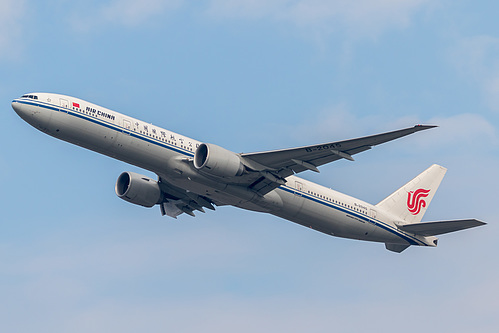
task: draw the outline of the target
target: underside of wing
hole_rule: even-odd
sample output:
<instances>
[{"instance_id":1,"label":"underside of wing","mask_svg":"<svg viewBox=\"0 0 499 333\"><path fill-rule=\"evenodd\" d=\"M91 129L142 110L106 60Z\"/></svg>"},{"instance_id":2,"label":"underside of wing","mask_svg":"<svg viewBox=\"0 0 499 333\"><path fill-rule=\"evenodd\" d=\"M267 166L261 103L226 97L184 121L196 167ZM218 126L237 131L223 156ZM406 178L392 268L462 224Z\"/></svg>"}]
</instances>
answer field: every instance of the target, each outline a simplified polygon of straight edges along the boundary
<instances>
[{"instance_id":1,"label":"underside of wing","mask_svg":"<svg viewBox=\"0 0 499 333\"><path fill-rule=\"evenodd\" d=\"M159 185L163 195L163 200L159 205L163 216L167 215L174 218L184 213L194 217L195 216L194 211L205 212L204 208L215 210L216 203L211 199L183 189L174 186L165 181L159 176Z\"/></svg>"},{"instance_id":2,"label":"underside of wing","mask_svg":"<svg viewBox=\"0 0 499 333\"><path fill-rule=\"evenodd\" d=\"M372 147L383 143L397 139L416 132L432 128L437 126L423 125L416 125L416 126L395 131L353 139L295 148L262 152L241 154L242 159L247 169L261 173L259 177L251 183L250 187L262 194L264 194L276 188L285 182L285 178L293 174L308 170L319 172L317 167L341 159L345 159L353 161L353 155L368 150Z\"/></svg>"}]
</instances>

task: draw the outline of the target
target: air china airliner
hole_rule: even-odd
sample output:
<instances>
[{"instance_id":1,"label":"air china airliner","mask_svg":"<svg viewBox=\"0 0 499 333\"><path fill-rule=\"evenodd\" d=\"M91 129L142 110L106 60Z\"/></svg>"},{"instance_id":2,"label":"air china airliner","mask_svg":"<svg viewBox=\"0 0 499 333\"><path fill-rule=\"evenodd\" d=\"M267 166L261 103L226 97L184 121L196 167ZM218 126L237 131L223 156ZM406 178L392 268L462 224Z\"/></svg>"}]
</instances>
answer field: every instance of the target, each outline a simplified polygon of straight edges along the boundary
<instances>
[{"instance_id":1,"label":"air china airliner","mask_svg":"<svg viewBox=\"0 0 499 333\"><path fill-rule=\"evenodd\" d=\"M40 131L57 138L114 158L153 172L158 176L157 180L132 172L123 172L117 179L115 190L118 197L131 203L146 207L159 206L161 214L176 218L183 213L193 216L195 211L214 210L216 206L230 205L249 210L268 213L330 235L346 238L384 243L387 250L400 253L411 245L437 247L437 235L474 227L486 224L475 219L468 219L432 222L420 222L447 170L442 166L432 165L418 176L377 204L373 205L295 176L301 172L308 171L319 172L318 166L342 159L354 161L352 156L380 144L417 132L435 127L422 125L359 138L289 149L250 153L236 153L210 143L204 143L74 97L49 93L30 93L12 101L12 107L21 118Z\"/></svg>"}]
</instances>

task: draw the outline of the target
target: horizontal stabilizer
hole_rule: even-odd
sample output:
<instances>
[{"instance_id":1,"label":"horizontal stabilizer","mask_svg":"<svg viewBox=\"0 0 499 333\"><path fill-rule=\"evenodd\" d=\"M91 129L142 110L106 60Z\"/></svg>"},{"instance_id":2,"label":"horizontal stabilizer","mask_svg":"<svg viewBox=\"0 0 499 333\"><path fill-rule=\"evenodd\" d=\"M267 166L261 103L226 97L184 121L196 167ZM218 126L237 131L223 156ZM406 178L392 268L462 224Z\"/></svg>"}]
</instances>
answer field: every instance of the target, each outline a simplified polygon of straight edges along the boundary
<instances>
[{"instance_id":1,"label":"horizontal stabilizer","mask_svg":"<svg viewBox=\"0 0 499 333\"><path fill-rule=\"evenodd\" d=\"M453 220L447 221L429 222L409 224L403 225L399 225L398 228L406 232L407 232L424 236L431 236L443 234L457 231L475 227L487 224L475 219L466 219L464 220Z\"/></svg>"}]
</instances>

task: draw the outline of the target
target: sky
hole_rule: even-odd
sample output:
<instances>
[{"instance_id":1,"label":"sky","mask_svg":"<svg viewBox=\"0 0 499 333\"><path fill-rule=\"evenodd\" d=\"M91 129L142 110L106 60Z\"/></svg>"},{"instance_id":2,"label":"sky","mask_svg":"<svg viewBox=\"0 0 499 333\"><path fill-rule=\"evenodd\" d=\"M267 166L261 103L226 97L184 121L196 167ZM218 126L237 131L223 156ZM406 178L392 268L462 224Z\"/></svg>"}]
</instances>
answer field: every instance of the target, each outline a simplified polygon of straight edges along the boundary
<instances>
[{"instance_id":1,"label":"sky","mask_svg":"<svg viewBox=\"0 0 499 333\"><path fill-rule=\"evenodd\" d=\"M416 332L423 330L462 332L497 332L499 325L499 290L497 189L499 185L499 28L497 1L403 0L239 0L139 0L0 0L0 104L3 111L0 152L1 221L0 247L0 331L5 332L256 332L357 332L361 331ZM356 162L343 160L321 167L321 173L305 172L300 176L375 204L435 162L449 169L423 220L429 221L475 217L489 224L483 227L441 236L438 248L411 247L399 255L385 250L384 244L338 239L272 216L225 206L198 216L162 217L157 207L149 209L123 202L114 194L114 184L121 171L133 171L155 177L149 172L47 136L25 123L11 108L11 100L29 92L52 92L75 96L205 142L216 144L236 152L252 152L329 142L393 130L422 123L440 126L375 148L356 156Z\"/></svg>"}]
</instances>

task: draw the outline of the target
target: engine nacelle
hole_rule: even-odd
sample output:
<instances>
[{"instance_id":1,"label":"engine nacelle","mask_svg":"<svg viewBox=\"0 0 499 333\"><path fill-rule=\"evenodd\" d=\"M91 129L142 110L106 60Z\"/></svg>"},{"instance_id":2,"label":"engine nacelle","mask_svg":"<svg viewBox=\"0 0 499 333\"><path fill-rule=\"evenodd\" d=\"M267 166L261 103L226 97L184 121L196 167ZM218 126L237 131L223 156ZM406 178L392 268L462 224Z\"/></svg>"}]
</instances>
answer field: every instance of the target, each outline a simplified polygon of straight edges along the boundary
<instances>
[{"instance_id":1,"label":"engine nacelle","mask_svg":"<svg viewBox=\"0 0 499 333\"><path fill-rule=\"evenodd\" d=\"M146 207L151 207L160 202L162 198L162 192L157 181L145 176L131 172L123 172L118 178L115 187L115 191L118 197L128 202Z\"/></svg>"},{"instance_id":2,"label":"engine nacelle","mask_svg":"<svg viewBox=\"0 0 499 333\"><path fill-rule=\"evenodd\" d=\"M221 177L233 177L242 175L244 168L239 156L233 152L230 151L216 145L203 143L196 150L194 157L194 164L195 168L209 174Z\"/></svg>"}]
</instances>

